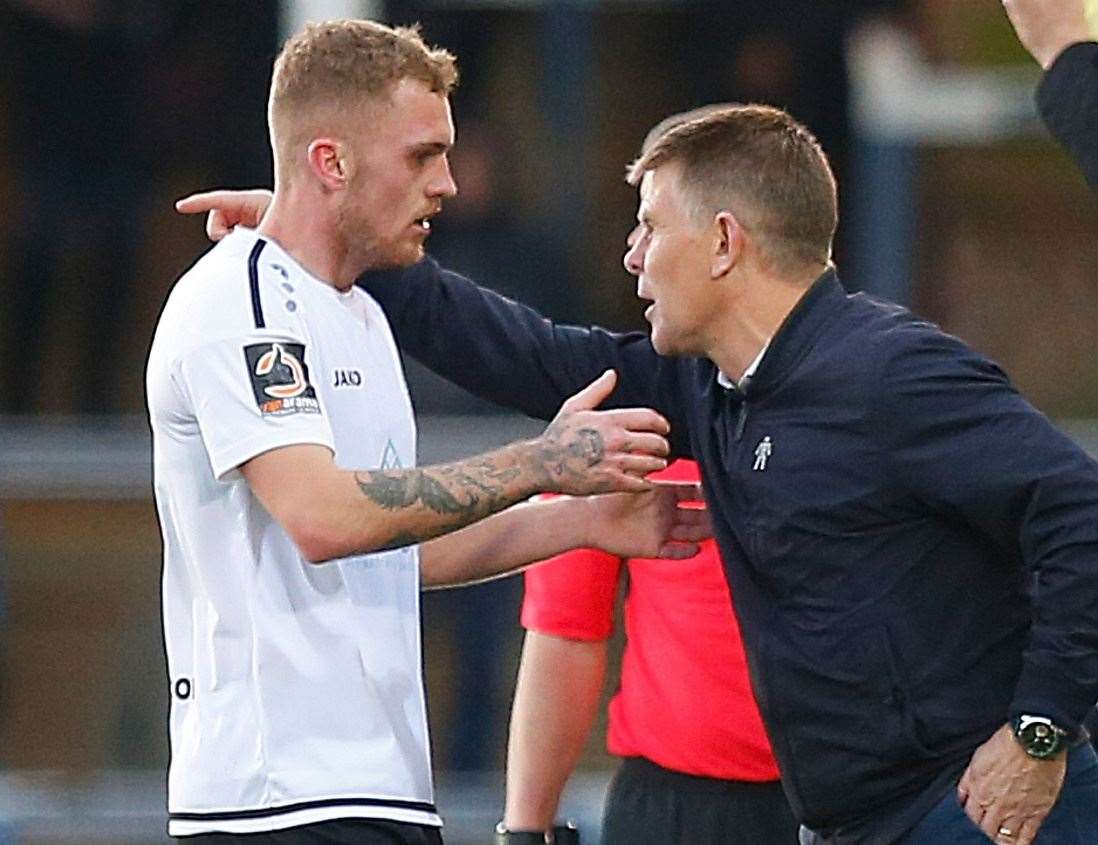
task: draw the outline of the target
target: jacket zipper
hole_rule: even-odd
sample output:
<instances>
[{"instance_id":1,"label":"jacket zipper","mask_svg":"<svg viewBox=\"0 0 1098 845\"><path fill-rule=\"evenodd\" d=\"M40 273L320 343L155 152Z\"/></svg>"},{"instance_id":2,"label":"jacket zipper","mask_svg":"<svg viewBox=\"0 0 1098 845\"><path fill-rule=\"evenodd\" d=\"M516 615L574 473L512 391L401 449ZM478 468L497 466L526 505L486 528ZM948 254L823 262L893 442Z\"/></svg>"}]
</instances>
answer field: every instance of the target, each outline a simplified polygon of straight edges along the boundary
<instances>
[{"instance_id":1,"label":"jacket zipper","mask_svg":"<svg viewBox=\"0 0 1098 845\"><path fill-rule=\"evenodd\" d=\"M739 408L734 440L738 442L741 440L745 430L748 413L748 404L745 396L742 400Z\"/></svg>"}]
</instances>

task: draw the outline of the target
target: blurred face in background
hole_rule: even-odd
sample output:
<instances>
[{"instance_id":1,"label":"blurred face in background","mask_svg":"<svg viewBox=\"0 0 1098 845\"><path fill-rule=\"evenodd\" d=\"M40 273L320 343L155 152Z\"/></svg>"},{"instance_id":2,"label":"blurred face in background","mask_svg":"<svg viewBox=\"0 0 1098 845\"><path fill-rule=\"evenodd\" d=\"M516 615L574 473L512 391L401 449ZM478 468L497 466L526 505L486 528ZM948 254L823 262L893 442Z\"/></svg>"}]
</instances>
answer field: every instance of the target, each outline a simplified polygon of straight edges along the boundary
<instances>
[{"instance_id":1,"label":"blurred face in background","mask_svg":"<svg viewBox=\"0 0 1098 845\"><path fill-rule=\"evenodd\" d=\"M700 224L691 211L680 186L680 168L674 161L645 172L639 187L640 203L637 226L630 235L624 261L625 268L637 278L637 297L651 302L644 314L651 326L651 338L656 351L666 355L706 355L712 344L709 335L720 307L718 282L711 277L710 248L711 236L710 227Z\"/></svg>"},{"instance_id":2,"label":"blurred face in background","mask_svg":"<svg viewBox=\"0 0 1098 845\"><path fill-rule=\"evenodd\" d=\"M346 187L339 199L337 225L344 243L363 254L357 257L364 268L407 266L422 259L431 219L440 212L443 199L454 196L457 190L447 158L456 137L447 95L432 91L425 82L406 77L393 85L390 98L369 102L350 118L354 126L349 144L351 170Z\"/></svg>"}]
</instances>

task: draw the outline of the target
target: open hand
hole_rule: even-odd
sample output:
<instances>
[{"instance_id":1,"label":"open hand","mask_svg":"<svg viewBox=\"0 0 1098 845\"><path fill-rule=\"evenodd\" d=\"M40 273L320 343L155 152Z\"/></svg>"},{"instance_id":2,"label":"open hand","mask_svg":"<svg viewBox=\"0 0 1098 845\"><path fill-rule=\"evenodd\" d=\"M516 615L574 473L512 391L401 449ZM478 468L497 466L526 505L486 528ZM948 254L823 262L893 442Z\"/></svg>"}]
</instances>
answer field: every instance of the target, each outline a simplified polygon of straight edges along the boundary
<instances>
[{"instance_id":1,"label":"open hand","mask_svg":"<svg viewBox=\"0 0 1098 845\"><path fill-rule=\"evenodd\" d=\"M1010 725L1005 725L976 750L958 785L958 797L968 816L998 845L1031 845L1039 829L1058 798L1066 772L1066 753L1044 760L1033 758L1024 751L1015 738Z\"/></svg>"},{"instance_id":2,"label":"open hand","mask_svg":"<svg viewBox=\"0 0 1098 845\"><path fill-rule=\"evenodd\" d=\"M176 202L175 206L177 211L184 214L207 213L206 232L211 241L217 242L230 233L235 226L240 225L250 228L257 228L274 195L267 189L253 189L251 190L216 190L192 194Z\"/></svg>"},{"instance_id":3,"label":"open hand","mask_svg":"<svg viewBox=\"0 0 1098 845\"><path fill-rule=\"evenodd\" d=\"M672 482L654 482L650 490L640 493L622 493L594 496L585 500L590 510L591 544L620 557L633 557L683 559L695 556L699 550L698 542L712 536L712 527L708 510L699 505L703 498L701 487L698 483Z\"/></svg>"},{"instance_id":4,"label":"open hand","mask_svg":"<svg viewBox=\"0 0 1098 845\"><path fill-rule=\"evenodd\" d=\"M667 420L654 410L642 408L599 411L594 409L612 393L616 383L616 372L608 370L585 388L567 400L543 434L535 442L534 459L545 479L543 489L547 492L559 492L580 495L621 491L638 492L650 489L653 484L644 477L666 467L670 448L665 436L670 430Z\"/></svg>"}]
</instances>

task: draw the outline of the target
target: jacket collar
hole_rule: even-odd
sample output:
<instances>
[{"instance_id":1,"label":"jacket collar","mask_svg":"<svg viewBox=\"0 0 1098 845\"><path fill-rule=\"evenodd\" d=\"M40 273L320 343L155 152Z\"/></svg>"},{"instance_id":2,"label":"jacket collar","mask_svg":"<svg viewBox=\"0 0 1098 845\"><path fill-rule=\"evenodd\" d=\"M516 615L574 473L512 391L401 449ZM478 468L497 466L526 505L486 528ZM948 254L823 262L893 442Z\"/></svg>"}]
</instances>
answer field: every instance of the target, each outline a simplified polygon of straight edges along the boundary
<instances>
[{"instance_id":1,"label":"jacket collar","mask_svg":"<svg viewBox=\"0 0 1098 845\"><path fill-rule=\"evenodd\" d=\"M846 301L846 293L834 268L828 268L810 287L787 316L773 337L754 375L745 391L747 398L757 398L770 392L780 384L784 379L811 350L819 336L831 321L834 313Z\"/></svg>"}]
</instances>

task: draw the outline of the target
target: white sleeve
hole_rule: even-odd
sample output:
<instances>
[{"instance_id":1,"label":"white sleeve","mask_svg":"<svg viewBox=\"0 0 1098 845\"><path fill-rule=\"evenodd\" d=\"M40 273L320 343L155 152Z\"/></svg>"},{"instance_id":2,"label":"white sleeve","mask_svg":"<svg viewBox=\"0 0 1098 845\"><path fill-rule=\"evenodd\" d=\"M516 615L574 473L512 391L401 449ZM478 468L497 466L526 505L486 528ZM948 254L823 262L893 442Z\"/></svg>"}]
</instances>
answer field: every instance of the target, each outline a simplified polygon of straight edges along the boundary
<instances>
[{"instance_id":1,"label":"white sleeve","mask_svg":"<svg viewBox=\"0 0 1098 845\"><path fill-rule=\"evenodd\" d=\"M332 433L309 378L308 351L305 343L285 333L277 335L267 332L210 343L191 351L177 361L174 373L196 419L215 477L220 480L234 480L238 468L253 457L275 448L300 444L318 444L334 450Z\"/></svg>"}]
</instances>

